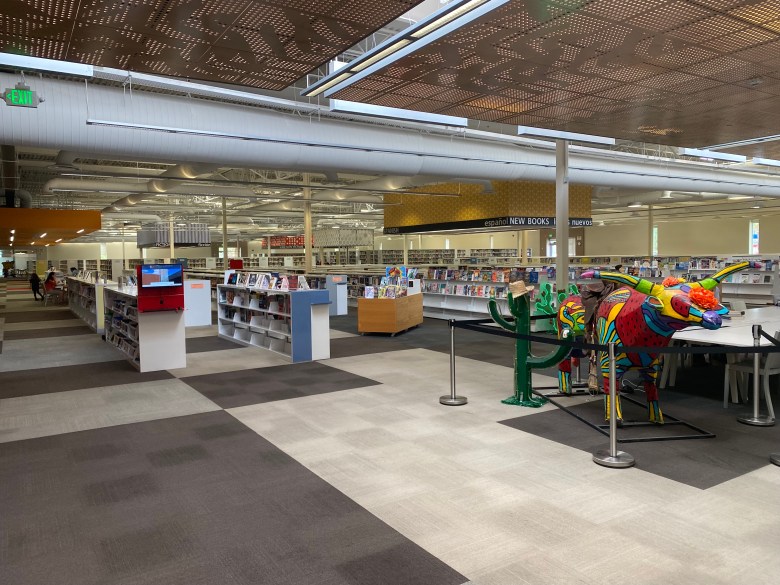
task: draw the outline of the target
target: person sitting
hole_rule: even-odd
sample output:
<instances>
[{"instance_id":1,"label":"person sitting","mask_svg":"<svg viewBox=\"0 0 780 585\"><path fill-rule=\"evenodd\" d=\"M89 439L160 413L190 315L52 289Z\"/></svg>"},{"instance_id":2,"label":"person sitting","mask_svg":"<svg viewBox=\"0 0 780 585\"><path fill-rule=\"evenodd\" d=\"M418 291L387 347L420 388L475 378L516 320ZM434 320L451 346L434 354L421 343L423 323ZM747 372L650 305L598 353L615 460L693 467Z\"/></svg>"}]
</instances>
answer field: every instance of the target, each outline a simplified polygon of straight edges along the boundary
<instances>
[{"instance_id":1,"label":"person sitting","mask_svg":"<svg viewBox=\"0 0 780 585\"><path fill-rule=\"evenodd\" d=\"M40 291L40 287L41 281L39 277L36 272L33 272L30 278L30 283L31 289L34 295L34 299L38 301L38 297L40 294L40 300L44 300L44 295Z\"/></svg>"},{"instance_id":2,"label":"person sitting","mask_svg":"<svg viewBox=\"0 0 780 585\"><path fill-rule=\"evenodd\" d=\"M71 276L77 276L78 272L78 271L76 267L72 267L71 266L70 271Z\"/></svg>"},{"instance_id":3,"label":"person sitting","mask_svg":"<svg viewBox=\"0 0 780 585\"><path fill-rule=\"evenodd\" d=\"M44 283L44 292L46 295L50 294L54 294L58 296L60 303L63 298L61 290L54 271L48 272L48 274Z\"/></svg>"}]
</instances>

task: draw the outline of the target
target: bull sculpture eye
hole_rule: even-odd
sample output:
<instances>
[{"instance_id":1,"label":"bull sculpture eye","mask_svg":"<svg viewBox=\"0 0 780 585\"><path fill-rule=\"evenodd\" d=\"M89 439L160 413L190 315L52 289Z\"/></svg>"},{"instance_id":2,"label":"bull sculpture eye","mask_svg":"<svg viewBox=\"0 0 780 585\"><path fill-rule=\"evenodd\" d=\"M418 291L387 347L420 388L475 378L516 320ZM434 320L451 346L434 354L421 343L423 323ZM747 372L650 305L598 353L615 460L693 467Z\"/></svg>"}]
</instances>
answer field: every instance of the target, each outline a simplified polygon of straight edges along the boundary
<instances>
[{"instance_id":1,"label":"bull sculpture eye","mask_svg":"<svg viewBox=\"0 0 780 585\"><path fill-rule=\"evenodd\" d=\"M674 311L683 317L687 318L689 315L691 303L687 295L678 294L671 297L671 306Z\"/></svg>"}]
</instances>

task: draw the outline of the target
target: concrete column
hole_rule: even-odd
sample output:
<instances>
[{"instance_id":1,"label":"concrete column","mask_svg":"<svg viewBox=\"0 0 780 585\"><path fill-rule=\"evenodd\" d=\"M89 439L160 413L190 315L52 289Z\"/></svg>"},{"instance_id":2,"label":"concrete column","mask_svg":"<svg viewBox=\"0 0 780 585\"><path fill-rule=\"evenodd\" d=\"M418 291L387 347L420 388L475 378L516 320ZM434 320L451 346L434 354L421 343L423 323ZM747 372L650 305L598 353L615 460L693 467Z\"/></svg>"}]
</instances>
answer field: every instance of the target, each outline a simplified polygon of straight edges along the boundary
<instances>
[{"instance_id":1,"label":"concrete column","mask_svg":"<svg viewBox=\"0 0 780 585\"><path fill-rule=\"evenodd\" d=\"M652 259L653 251L653 226L654 222L653 205L649 203L648 210L648 254Z\"/></svg>"},{"instance_id":2,"label":"concrete column","mask_svg":"<svg viewBox=\"0 0 780 585\"><path fill-rule=\"evenodd\" d=\"M403 235L403 265L408 265L408 237L407 235Z\"/></svg>"},{"instance_id":3,"label":"concrete column","mask_svg":"<svg viewBox=\"0 0 780 585\"><path fill-rule=\"evenodd\" d=\"M175 257L174 234L174 221L172 217L169 221L169 257L171 260L171 264Z\"/></svg>"}]
</instances>

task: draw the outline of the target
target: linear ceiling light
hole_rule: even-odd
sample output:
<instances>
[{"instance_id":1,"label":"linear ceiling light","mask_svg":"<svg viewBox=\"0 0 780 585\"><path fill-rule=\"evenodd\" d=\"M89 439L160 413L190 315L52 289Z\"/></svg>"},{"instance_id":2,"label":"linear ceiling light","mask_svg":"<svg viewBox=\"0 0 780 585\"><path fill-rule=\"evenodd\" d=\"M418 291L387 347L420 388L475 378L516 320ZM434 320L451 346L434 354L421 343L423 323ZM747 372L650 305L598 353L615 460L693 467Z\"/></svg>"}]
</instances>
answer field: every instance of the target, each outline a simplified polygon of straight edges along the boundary
<instances>
[{"instance_id":1,"label":"linear ceiling light","mask_svg":"<svg viewBox=\"0 0 780 585\"><path fill-rule=\"evenodd\" d=\"M703 158L715 160L721 160L731 162L743 163L747 161L747 157L745 156L700 149L686 148L681 148L679 152L683 155Z\"/></svg>"},{"instance_id":2,"label":"linear ceiling light","mask_svg":"<svg viewBox=\"0 0 780 585\"><path fill-rule=\"evenodd\" d=\"M398 108L333 99L330 99L330 111L356 113L379 117L422 122L461 127L465 127L469 124L467 118L422 112Z\"/></svg>"},{"instance_id":3,"label":"linear ceiling light","mask_svg":"<svg viewBox=\"0 0 780 585\"><path fill-rule=\"evenodd\" d=\"M44 238L47 234L48 233L44 233L39 236L40 238Z\"/></svg>"},{"instance_id":4,"label":"linear ceiling light","mask_svg":"<svg viewBox=\"0 0 780 585\"><path fill-rule=\"evenodd\" d=\"M761 165L770 166L780 167L780 160L762 158L758 157L752 157L752 163Z\"/></svg>"},{"instance_id":5,"label":"linear ceiling light","mask_svg":"<svg viewBox=\"0 0 780 585\"><path fill-rule=\"evenodd\" d=\"M517 135L528 135L541 136L551 138L608 145L614 145L617 141L613 138L584 134L570 132L523 126L517 126Z\"/></svg>"},{"instance_id":6,"label":"linear ceiling light","mask_svg":"<svg viewBox=\"0 0 780 585\"><path fill-rule=\"evenodd\" d=\"M449 4L430 16L343 66L325 76L302 91L301 96L313 97L325 92L330 95L340 90L401 58L446 35L488 12L508 3L511 0L465 0L461 2Z\"/></svg>"},{"instance_id":7,"label":"linear ceiling light","mask_svg":"<svg viewBox=\"0 0 780 585\"><path fill-rule=\"evenodd\" d=\"M443 14L432 22L413 32L411 36L415 38L421 38L472 10L485 3L488 0L471 0L447 13Z\"/></svg>"},{"instance_id":8,"label":"linear ceiling light","mask_svg":"<svg viewBox=\"0 0 780 585\"><path fill-rule=\"evenodd\" d=\"M93 77L93 66L63 61L6 53L0 53L0 66L9 67L15 69L44 71L89 78Z\"/></svg>"},{"instance_id":9,"label":"linear ceiling light","mask_svg":"<svg viewBox=\"0 0 780 585\"><path fill-rule=\"evenodd\" d=\"M62 241L62 238L55 240L55 243L58 243Z\"/></svg>"},{"instance_id":10,"label":"linear ceiling light","mask_svg":"<svg viewBox=\"0 0 780 585\"><path fill-rule=\"evenodd\" d=\"M83 228L79 230L75 233L80 234L84 232L84 228Z\"/></svg>"},{"instance_id":11,"label":"linear ceiling light","mask_svg":"<svg viewBox=\"0 0 780 585\"><path fill-rule=\"evenodd\" d=\"M400 39L399 41L378 52L369 58L361 61L350 69L354 72L359 72L378 61L412 42L410 39Z\"/></svg>"}]
</instances>

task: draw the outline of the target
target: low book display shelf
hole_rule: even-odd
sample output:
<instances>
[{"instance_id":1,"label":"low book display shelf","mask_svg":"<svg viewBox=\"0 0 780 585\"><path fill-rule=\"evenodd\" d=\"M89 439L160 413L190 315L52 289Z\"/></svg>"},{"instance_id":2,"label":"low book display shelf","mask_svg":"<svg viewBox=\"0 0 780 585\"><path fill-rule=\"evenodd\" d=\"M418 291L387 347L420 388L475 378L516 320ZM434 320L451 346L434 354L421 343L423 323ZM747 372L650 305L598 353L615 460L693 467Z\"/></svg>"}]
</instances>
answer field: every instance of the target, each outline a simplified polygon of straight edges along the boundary
<instances>
[{"instance_id":1,"label":"low book display shelf","mask_svg":"<svg viewBox=\"0 0 780 585\"><path fill-rule=\"evenodd\" d=\"M233 280L236 284L219 284L217 289L219 337L231 340L239 344L263 348L290 358L292 362L303 362L330 358L329 295L327 290L300 290L297 276L284 276L277 279L265 274L240 275L232 279L230 274L226 276L226 282ZM277 285L283 288L269 288ZM306 283L301 276L301 284Z\"/></svg>"}]
</instances>

